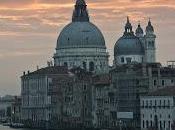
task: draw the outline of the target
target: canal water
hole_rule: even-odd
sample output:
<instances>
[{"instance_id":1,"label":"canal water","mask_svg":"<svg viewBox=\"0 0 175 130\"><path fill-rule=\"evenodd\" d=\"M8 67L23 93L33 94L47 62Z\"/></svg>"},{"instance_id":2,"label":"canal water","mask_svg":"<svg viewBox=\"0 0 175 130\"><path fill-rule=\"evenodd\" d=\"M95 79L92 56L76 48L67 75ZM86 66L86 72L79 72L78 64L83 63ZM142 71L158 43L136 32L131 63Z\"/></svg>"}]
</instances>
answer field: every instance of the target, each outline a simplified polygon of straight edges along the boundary
<instances>
[{"instance_id":1,"label":"canal water","mask_svg":"<svg viewBox=\"0 0 175 130\"><path fill-rule=\"evenodd\" d=\"M4 126L0 125L0 130L35 130L33 129L17 129L11 128L7 126Z\"/></svg>"}]
</instances>

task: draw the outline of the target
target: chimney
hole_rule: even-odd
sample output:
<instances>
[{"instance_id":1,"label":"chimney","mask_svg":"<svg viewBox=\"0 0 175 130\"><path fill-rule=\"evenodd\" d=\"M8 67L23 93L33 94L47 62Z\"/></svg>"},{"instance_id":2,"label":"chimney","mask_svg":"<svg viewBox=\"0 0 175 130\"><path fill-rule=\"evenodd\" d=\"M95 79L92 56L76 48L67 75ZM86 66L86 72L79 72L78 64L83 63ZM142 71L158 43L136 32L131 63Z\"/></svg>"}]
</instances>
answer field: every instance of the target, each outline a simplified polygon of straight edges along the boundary
<instances>
[{"instance_id":1,"label":"chimney","mask_svg":"<svg viewBox=\"0 0 175 130\"><path fill-rule=\"evenodd\" d=\"M25 71L24 70L23 75L25 75Z\"/></svg>"},{"instance_id":2,"label":"chimney","mask_svg":"<svg viewBox=\"0 0 175 130\"><path fill-rule=\"evenodd\" d=\"M30 71L28 69L28 74L30 74Z\"/></svg>"},{"instance_id":3,"label":"chimney","mask_svg":"<svg viewBox=\"0 0 175 130\"><path fill-rule=\"evenodd\" d=\"M47 61L47 66L50 67L50 63L51 62Z\"/></svg>"},{"instance_id":4,"label":"chimney","mask_svg":"<svg viewBox=\"0 0 175 130\"><path fill-rule=\"evenodd\" d=\"M39 66L37 66L37 70L39 70Z\"/></svg>"}]
</instances>

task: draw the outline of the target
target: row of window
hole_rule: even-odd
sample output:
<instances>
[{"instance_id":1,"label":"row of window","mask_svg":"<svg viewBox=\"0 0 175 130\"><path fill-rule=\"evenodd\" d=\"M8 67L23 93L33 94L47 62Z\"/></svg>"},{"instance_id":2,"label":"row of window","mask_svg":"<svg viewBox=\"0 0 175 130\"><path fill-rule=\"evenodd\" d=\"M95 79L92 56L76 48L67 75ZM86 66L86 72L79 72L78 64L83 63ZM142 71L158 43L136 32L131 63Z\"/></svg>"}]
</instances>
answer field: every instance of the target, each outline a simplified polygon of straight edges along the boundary
<instances>
[{"instance_id":1,"label":"row of window","mask_svg":"<svg viewBox=\"0 0 175 130\"><path fill-rule=\"evenodd\" d=\"M95 67L94 62L89 62L89 71L94 71ZM86 71L87 67L87 63L85 62L83 62L83 67ZM68 66L68 63L66 62L64 62L64 66Z\"/></svg>"},{"instance_id":2,"label":"row of window","mask_svg":"<svg viewBox=\"0 0 175 130\"><path fill-rule=\"evenodd\" d=\"M132 58L128 57L127 56L126 61L127 63L131 63L132 62ZM123 57L121 57L121 63L125 63L125 58Z\"/></svg>"},{"instance_id":3,"label":"row of window","mask_svg":"<svg viewBox=\"0 0 175 130\"><path fill-rule=\"evenodd\" d=\"M146 108L159 107L170 107L170 100L148 100L150 101L146 100L147 101L143 100L142 102L142 106L141 104L142 108Z\"/></svg>"},{"instance_id":4,"label":"row of window","mask_svg":"<svg viewBox=\"0 0 175 130\"><path fill-rule=\"evenodd\" d=\"M167 116L170 120L171 117L169 113ZM154 115L150 114L150 118L153 118L153 116ZM161 115L160 113L159 118L162 118L162 114ZM142 117L144 118L145 116L143 113Z\"/></svg>"},{"instance_id":5,"label":"row of window","mask_svg":"<svg viewBox=\"0 0 175 130\"><path fill-rule=\"evenodd\" d=\"M151 121L153 120L150 121L146 120L145 122L143 119L142 126L144 128L150 128L154 127L161 128L170 128L171 126L171 121Z\"/></svg>"},{"instance_id":6,"label":"row of window","mask_svg":"<svg viewBox=\"0 0 175 130\"><path fill-rule=\"evenodd\" d=\"M165 82L166 84L165 80L161 80L161 85L164 86L166 85ZM152 81L154 82L154 84L153 82L154 86L159 85L157 81L157 80ZM171 80L171 83L174 83L174 80Z\"/></svg>"}]
</instances>

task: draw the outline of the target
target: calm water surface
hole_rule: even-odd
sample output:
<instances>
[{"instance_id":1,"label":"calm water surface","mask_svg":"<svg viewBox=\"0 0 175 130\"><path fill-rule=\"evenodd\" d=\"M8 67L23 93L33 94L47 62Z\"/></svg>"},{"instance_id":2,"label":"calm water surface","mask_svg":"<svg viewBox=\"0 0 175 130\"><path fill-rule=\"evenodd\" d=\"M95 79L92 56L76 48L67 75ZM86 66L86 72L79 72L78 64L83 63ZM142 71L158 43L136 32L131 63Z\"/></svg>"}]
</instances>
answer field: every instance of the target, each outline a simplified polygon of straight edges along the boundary
<instances>
[{"instance_id":1,"label":"calm water surface","mask_svg":"<svg viewBox=\"0 0 175 130\"><path fill-rule=\"evenodd\" d=\"M14 129L7 126L4 126L0 125L0 130L35 130L33 129Z\"/></svg>"}]
</instances>

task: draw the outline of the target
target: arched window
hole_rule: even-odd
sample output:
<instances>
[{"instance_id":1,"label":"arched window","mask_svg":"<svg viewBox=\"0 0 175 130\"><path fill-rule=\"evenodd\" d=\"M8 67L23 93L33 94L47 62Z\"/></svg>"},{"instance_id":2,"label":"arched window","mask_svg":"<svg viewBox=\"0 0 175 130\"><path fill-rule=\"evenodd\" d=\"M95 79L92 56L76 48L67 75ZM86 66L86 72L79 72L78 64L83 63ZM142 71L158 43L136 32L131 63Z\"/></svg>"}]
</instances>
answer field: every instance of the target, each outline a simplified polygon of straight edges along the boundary
<instances>
[{"instance_id":1,"label":"arched window","mask_svg":"<svg viewBox=\"0 0 175 130\"><path fill-rule=\"evenodd\" d=\"M153 40L152 42L152 46L154 49L155 45L155 42Z\"/></svg>"},{"instance_id":2,"label":"arched window","mask_svg":"<svg viewBox=\"0 0 175 130\"><path fill-rule=\"evenodd\" d=\"M87 68L87 66L86 62L83 62L83 69L86 70Z\"/></svg>"},{"instance_id":3,"label":"arched window","mask_svg":"<svg viewBox=\"0 0 175 130\"><path fill-rule=\"evenodd\" d=\"M89 41L89 38L87 36L86 38L86 42L88 45Z\"/></svg>"},{"instance_id":4,"label":"arched window","mask_svg":"<svg viewBox=\"0 0 175 130\"><path fill-rule=\"evenodd\" d=\"M143 119L143 126L141 127L145 128L145 123Z\"/></svg>"},{"instance_id":5,"label":"arched window","mask_svg":"<svg viewBox=\"0 0 175 130\"><path fill-rule=\"evenodd\" d=\"M121 57L121 63L124 63L124 57Z\"/></svg>"},{"instance_id":6,"label":"arched window","mask_svg":"<svg viewBox=\"0 0 175 130\"><path fill-rule=\"evenodd\" d=\"M94 71L94 62L90 62L89 65L89 71Z\"/></svg>"},{"instance_id":7,"label":"arched window","mask_svg":"<svg viewBox=\"0 0 175 130\"><path fill-rule=\"evenodd\" d=\"M149 128L149 121L147 119L146 124L146 128Z\"/></svg>"},{"instance_id":8,"label":"arched window","mask_svg":"<svg viewBox=\"0 0 175 130\"><path fill-rule=\"evenodd\" d=\"M67 62L66 62L64 62L64 66L66 66L67 68L68 64Z\"/></svg>"},{"instance_id":9,"label":"arched window","mask_svg":"<svg viewBox=\"0 0 175 130\"><path fill-rule=\"evenodd\" d=\"M128 64L132 62L132 58L128 57L126 58L127 64Z\"/></svg>"},{"instance_id":10,"label":"arched window","mask_svg":"<svg viewBox=\"0 0 175 130\"><path fill-rule=\"evenodd\" d=\"M154 122L155 128L158 128L158 118L156 114L154 117Z\"/></svg>"},{"instance_id":11,"label":"arched window","mask_svg":"<svg viewBox=\"0 0 175 130\"><path fill-rule=\"evenodd\" d=\"M159 121L159 127L162 128L162 123L163 122Z\"/></svg>"}]
</instances>

